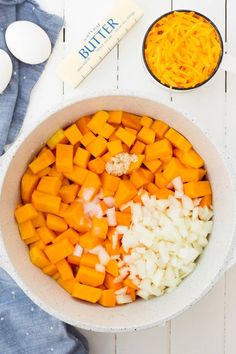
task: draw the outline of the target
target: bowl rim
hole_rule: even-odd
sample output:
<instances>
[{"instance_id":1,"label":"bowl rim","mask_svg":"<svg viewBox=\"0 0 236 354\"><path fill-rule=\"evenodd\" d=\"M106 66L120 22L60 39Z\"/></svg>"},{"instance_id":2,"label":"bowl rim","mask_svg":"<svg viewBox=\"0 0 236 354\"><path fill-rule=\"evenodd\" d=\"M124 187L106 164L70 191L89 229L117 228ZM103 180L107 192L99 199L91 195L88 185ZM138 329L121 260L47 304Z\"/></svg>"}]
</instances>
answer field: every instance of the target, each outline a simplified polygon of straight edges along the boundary
<instances>
[{"instance_id":1,"label":"bowl rim","mask_svg":"<svg viewBox=\"0 0 236 354\"><path fill-rule=\"evenodd\" d=\"M150 75L152 76L152 78L162 86L166 87L167 89L185 92L186 91L193 90L202 86L208 82L216 73L218 71L223 58L224 52L224 46L222 36L219 29L218 28L214 22L205 15L199 12L194 10L184 9L179 9L177 10L172 10L162 15L153 21L146 31L144 37L142 45L142 56L145 67ZM207 79L193 87L184 88L180 87L174 87L176 86L171 87L168 85L161 82L153 73L149 67L146 59L145 52L146 39L150 31L157 22L171 14L172 14L176 12L192 12L202 17L210 23L216 31L218 35L220 43L221 49L221 51L218 62L214 70L210 76Z\"/></svg>"}]
</instances>

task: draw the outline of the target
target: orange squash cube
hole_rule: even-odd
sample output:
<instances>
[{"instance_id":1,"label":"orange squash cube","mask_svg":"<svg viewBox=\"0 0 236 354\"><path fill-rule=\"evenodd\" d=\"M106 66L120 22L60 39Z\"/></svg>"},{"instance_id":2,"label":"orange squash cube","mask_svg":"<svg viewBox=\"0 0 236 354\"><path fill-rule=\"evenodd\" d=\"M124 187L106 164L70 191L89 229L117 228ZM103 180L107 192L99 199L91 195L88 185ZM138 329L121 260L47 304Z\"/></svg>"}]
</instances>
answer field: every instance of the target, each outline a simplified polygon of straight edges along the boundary
<instances>
[{"instance_id":1,"label":"orange squash cube","mask_svg":"<svg viewBox=\"0 0 236 354\"><path fill-rule=\"evenodd\" d=\"M118 154L123 152L123 148L122 145L121 140L117 140L119 139L115 140L114 140L107 143L107 147L110 154L110 156L114 156Z\"/></svg>"},{"instance_id":2,"label":"orange squash cube","mask_svg":"<svg viewBox=\"0 0 236 354\"><path fill-rule=\"evenodd\" d=\"M61 187L62 182L61 181L59 177L43 176L40 181L37 187L37 190L51 195L57 195Z\"/></svg>"},{"instance_id":3,"label":"orange squash cube","mask_svg":"<svg viewBox=\"0 0 236 354\"><path fill-rule=\"evenodd\" d=\"M111 125L107 123L105 123L104 127L102 129L99 134L100 136L106 138L104 139L109 139L110 136L114 133L115 129L116 128Z\"/></svg>"},{"instance_id":4,"label":"orange squash cube","mask_svg":"<svg viewBox=\"0 0 236 354\"><path fill-rule=\"evenodd\" d=\"M98 218L94 216L92 219L92 222L91 235L95 237L99 237L103 239L105 239L107 235L108 229L108 223L107 218L103 217L104 218Z\"/></svg>"},{"instance_id":5,"label":"orange squash cube","mask_svg":"<svg viewBox=\"0 0 236 354\"><path fill-rule=\"evenodd\" d=\"M107 289L113 289L115 291L123 287L123 283L122 282L116 283L114 283L114 281L115 277L108 273L106 273L105 277L104 284Z\"/></svg>"},{"instance_id":6,"label":"orange squash cube","mask_svg":"<svg viewBox=\"0 0 236 354\"><path fill-rule=\"evenodd\" d=\"M32 219L32 223L35 228L39 227L44 226L46 225L46 221L43 213L39 211L38 210L38 214L36 218Z\"/></svg>"},{"instance_id":7,"label":"orange squash cube","mask_svg":"<svg viewBox=\"0 0 236 354\"><path fill-rule=\"evenodd\" d=\"M37 229L37 232L41 240L46 244L53 242L56 237L56 233L50 229L46 226L42 226Z\"/></svg>"},{"instance_id":8,"label":"orange squash cube","mask_svg":"<svg viewBox=\"0 0 236 354\"><path fill-rule=\"evenodd\" d=\"M132 173L131 172L138 169L142 164L145 157L145 155L136 155L138 160L135 162L131 162L130 167L129 165L128 173Z\"/></svg>"},{"instance_id":9,"label":"orange squash cube","mask_svg":"<svg viewBox=\"0 0 236 354\"><path fill-rule=\"evenodd\" d=\"M155 139L155 134L154 130L151 129L146 127L142 127L142 128L139 132L137 136L137 140L138 139L144 143L146 144L150 144L154 143Z\"/></svg>"},{"instance_id":10,"label":"orange squash cube","mask_svg":"<svg viewBox=\"0 0 236 354\"><path fill-rule=\"evenodd\" d=\"M89 132L85 133L81 139L81 141L80 141L83 146L86 147L97 137L90 131L87 131Z\"/></svg>"},{"instance_id":11,"label":"orange squash cube","mask_svg":"<svg viewBox=\"0 0 236 354\"><path fill-rule=\"evenodd\" d=\"M31 220L28 220L28 221L18 224L19 231L22 239L24 240L28 238L34 237L36 233L36 231Z\"/></svg>"},{"instance_id":12,"label":"orange squash cube","mask_svg":"<svg viewBox=\"0 0 236 354\"><path fill-rule=\"evenodd\" d=\"M70 184L62 187L61 188L59 192L59 194L61 198L64 203L72 203L75 199L77 195L79 187L77 184Z\"/></svg>"},{"instance_id":13,"label":"orange squash cube","mask_svg":"<svg viewBox=\"0 0 236 354\"><path fill-rule=\"evenodd\" d=\"M102 290L98 288L89 286L88 285L80 284L76 282L73 287L72 294L73 297L90 302L95 303L99 300L102 294Z\"/></svg>"},{"instance_id":14,"label":"orange squash cube","mask_svg":"<svg viewBox=\"0 0 236 354\"><path fill-rule=\"evenodd\" d=\"M155 160L159 158L172 156L172 146L168 140L167 139L163 139L151 144L146 146L145 154L146 156L146 161L148 161Z\"/></svg>"},{"instance_id":15,"label":"orange squash cube","mask_svg":"<svg viewBox=\"0 0 236 354\"><path fill-rule=\"evenodd\" d=\"M58 216L50 214L47 214L47 224L48 228L54 231L59 232L63 232L67 230L68 226L64 219Z\"/></svg>"},{"instance_id":16,"label":"orange squash cube","mask_svg":"<svg viewBox=\"0 0 236 354\"><path fill-rule=\"evenodd\" d=\"M109 117L109 114L105 111L97 111L92 117L88 124L88 127L93 133L98 134L101 132L104 127L104 126L107 121Z\"/></svg>"},{"instance_id":17,"label":"orange squash cube","mask_svg":"<svg viewBox=\"0 0 236 354\"><path fill-rule=\"evenodd\" d=\"M156 136L160 139L162 139L169 128L169 126L164 122L160 120L155 120L152 125L151 128L155 132Z\"/></svg>"},{"instance_id":18,"label":"orange squash cube","mask_svg":"<svg viewBox=\"0 0 236 354\"><path fill-rule=\"evenodd\" d=\"M211 195L212 193L211 186L209 181L200 181L196 182L192 182L184 183L184 193L191 198L196 198L203 197L207 195Z\"/></svg>"},{"instance_id":19,"label":"orange squash cube","mask_svg":"<svg viewBox=\"0 0 236 354\"><path fill-rule=\"evenodd\" d=\"M172 128L170 128L165 134L165 138L167 138L173 145L181 150L186 152L187 151L191 149L192 145L185 137L178 132Z\"/></svg>"},{"instance_id":20,"label":"orange squash cube","mask_svg":"<svg viewBox=\"0 0 236 354\"><path fill-rule=\"evenodd\" d=\"M34 205L30 203L24 204L26 205L21 206L15 210L15 217L18 223L23 223L33 219L38 215L36 210L35 209Z\"/></svg>"},{"instance_id":21,"label":"orange squash cube","mask_svg":"<svg viewBox=\"0 0 236 354\"><path fill-rule=\"evenodd\" d=\"M72 292L75 285L77 283L74 278L72 279L66 280L62 280L64 279L60 278L60 274L58 272L58 276L59 275L57 279L55 279L60 286L70 294L72 295Z\"/></svg>"},{"instance_id":22,"label":"orange squash cube","mask_svg":"<svg viewBox=\"0 0 236 354\"><path fill-rule=\"evenodd\" d=\"M60 241L65 238L66 238L74 245L78 243L80 238L79 233L74 230L75 229L69 228L58 236L51 242L56 243Z\"/></svg>"},{"instance_id":23,"label":"orange squash cube","mask_svg":"<svg viewBox=\"0 0 236 354\"><path fill-rule=\"evenodd\" d=\"M51 150L47 149L45 149L37 158L32 161L29 165L30 170L35 174L36 174L42 170L49 166L55 162L55 157Z\"/></svg>"},{"instance_id":24,"label":"orange squash cube","mask_svg":"<svg viewBox=\"0 0 236 354\"><path fill-rule=\"evenodd\" d=\"M97 174L102 174L104 172L105 168L105 161L101 158L103 157L98 157L94 159L89 161L88 166L89 170Z\"/></svg>"},{"instance_id":25,"label":"orange squash cube","mask_svg":"<svg viewBox=\"0 0 236 354\"><path fill-rule=\"evenodd\" d=\"M87 150L80 147L78 147L75 154L74 159L74 164L85 169L86 169L90 158L90 154Z\"/></svg>"},{"instance_id":26,"label":"orange squash cube","mask_svg":"<svg viewBox=\"0 0 236 354\"><path fill-rule=\"evenodd\" d=\"M83 207L82 203L78 202L73 202L67 209L65 212L64 217L65 220L70 227L75 229L75 230L84 233L82 232L87 232L89 228L89 221L87 217L84 213Z\"/></svg>"},{"instance_id":27,"label":"orange squash cube","mask_svg":"<svg viewBox=\"0 0 236 354\"><path fill-rule=\"evenodd\" d=\"M79 265L78 266L80 265L80 257L72 255L70 256L68 256L67 259L68 263L75 265Z\"/></svg>"},{"instance_id":28,"label":"orange squash cube","mask_svg":"<svg viewBox=\"0 0 236 354\"><path fill-rule=\"evenodd\" d=\"M149 161L144 160L143 163L152 173L155 173L160 167L162 165L162 161L158 159Z\"/></svg>"},{"instance_id":29,"label":"orange squash cube","mask_svg":"<svg viewBox=\"0 0 236 354\"><path fill-rule=\"evenodd\" d=\"M46 143L51 150L55 149L56 145L60 143L65 143L69 140L66 137L63 129L60 129L56 131Z\"/></svg>"},{"instance_id":30,"label":"orange squash cube","mask_svg":"<svg viewBox=\"0 0 236 354\"><path fill-rule=\"evenodd\" d=\"M153 119L149 117L146 116L142 116L140 120L140 125L144 127L150 128L153 123Z\"/></svg>"},{"instance_id":31,"label":"orange squash cube","mask_svg":"<svg viewBox=\"0 0 236 354\"><path fill-rule=\"evenodd\" d=\"M99 302L99 304L105 307L114 307L116 304L116 297L113 289L105 289L107 290L102 290L102 293L100 298L98 302Z\"/></svg>"},{"instance_id":32,"label":"orange squash cube","mask_svg":"<svg viewBox=\"0 0 236 354\"><path fill-rule=\"evenodd\" d=\"M51 195L35 190L32 195L32 202L36 210L47 213L52 213L54 214L58 212L60 207L61 199L60 197Z\"/></svg>"},{"instance_id":33,"label":"orange squash cube","mask_svg":"<svg viewBox=\"0 0 236 354\"><path fill-rule=\"evenodd\" d=\"M93 269L98 262L99 264L99 259L97 255L92 254L88 253L84 254L83 254L80 259L80 264L87 267L92 267Z\"/></svg>"},{"instance_id":34,"label":"orange squash cube","mask_svg":"<svg viewBox=\"0 0 236 354\"><path fill-rule=\"evenodd\" d=\"M119 271L118 262L116 260L112 260L113 259L109 260L109 261L106 266L106 272L110 274L115 277L116 277L119 275Z\"/></svg>"},{"instance_id":35,"label":"orange squash cube","mask_svg":"<svg viewBox=\"0 0 236 354\"><path fill-rule=\"evenodd\" d=\"M56 168L58 172L71 172L73 169L73 146L71 145L61 144L57 144L56 149Z\"/></svg>"},{"instance_id":36,"label":"orange squash cube","mask_svg":"<svg viewBox=\"0 0 236 354\"><path fill-rule=\"evenodd\" d=\"M128 112L123 112L122 117L122 122L123 126L131 128L136 130L140 130L141 126L140 121L141 120L140 116L135 115Z\"/></svg>"},{"instance_id":37,"label":"orange squash cube","mask_svg":"<svg viewBox=\"0 0 236 354\"><path fill-rule=\"evenodd\" d=\"M98 176L98 175L91 171L89 171L86 178L85 179L79 192L78 196L82 198L86 201L90 201L98 192L101 187L101 182L99 177Z\"/></svg>"},{"instance_id":38,"label":"orange squash cube","mask_svg":"<svg viewBox=\"0 0 236 354\"><path fill-rule=\"evenodd\" d=\"M114 195L118 188L120 182L120 178L116 176L111 175L106 172L105 172L101 175L101 179L103 190L103 196L105 197L110 196L114 196Z\"/></svg>"},{"instance_id":39,"label":"orange squash cube","mask_svg":"<svg viewBox=\"0 0 236 354\"><path fill-rule=\"evenodd\" d=\"M58 261L55 265L60 275L60 276L63 280L67 280L72 279L74 278L73 273L71 267L65 259L61 259L63 260Z\"/></svg>"},{"instance_id":40,"label":"orange squash cube","mask_svg":"<svg viewBox=\"0 0 236 354\"><path fill-rule=\"evenodd\" d=\"M80 235L79 243L81 247L88 249L92 249L98 245L102 243L103 239L99 238L100 237L95 237L91 236L91 234L87 232L87 233L81 236Z\"/></svg>"},{"instance_id":41,"label":"orange squash cube","mask_svg":"<svg viewBox=\"0 0 236 354\"><path fill-rule=\"evenodd\" d=\"M57 269L55 265L51 264L47 266L42 269L44 274L51 276L57 273Z\"/></svg>"},{"instance_id":42,"label":"orange squash cube","mask_svg":"<svg viewBox=\"0 0 236 354\"><path fill-rule=\"evenodd\" d=\"M105 277L105 272L99 272L94 269L90 267L85 267L87 266L80 265L79 269L76 276L76 280L83 284L92 286L96 287L103 284Z\"/></svg>"},{"instance_id":43,"label":"orange squash cube","mask_svg":"<svg viewBox=\"0 0 236 354\"><path fill-rule=\"evenodd\" d=\"M209 195L205 195L201 200L200 203L200 207L205 207L203 206L211 207L212 205L212 196L210 193Z\"/></svg>"},{"instance_id":44,"label":"orange squash cube","mask_svg":"<svg viewBox=\"0 0 236 354\"><path fill-rule=\"evenodd\" d=\"M136 140L132 148L131 147L130 153L137 154L142 154L144 152L146 145L140 141L138 140Z\"/></svg>"},{"instance_id":45,"label":"orange squash cube","mask_svg":"<svg viewBox=\"0 0 236 354\"><path fill-rule=\"evenodd\" d=\"M103 155L101 157L105 163L109 161L111 159L112 155L111 156L110 152L108 152Z\"/></svg>"},{"instance_id":46,"label":"orange squash cube","mask_svg":"<svg viewBox=\"0 0 236 354\"><path fill-rule=\"evenodd\" d=\"M22 178L21 181L21 197L23 202L25 203L29 203L31 200L32 194L36 187L39 180L39 176L33 174L25 173Z\"/></svg>"},{"instance_id":47,"label":"orange squash cube","mask_svg":"<svg viewBox=\"0 0 236 354\"><path fill-rule=\"evenodd\" d=\"M173 180L175 177L180 176L180 166L179 161L178 159L173 157L168 164L164 170L163 173L164 178L169 182Z\"/></svg>"},{"instance_id":48,"label":"orange squash cube","mask_svg":"<svg viewBox=\"0 0 236 354\"><path fill-rule=\"evenodd\" d=\"M155 174L155 183L157 186L157 187L161 188L165 187L168 183L168 180L164 177L163 173L158 172L158 173Z\"/></svg>"},{"instance_id":49,"label":"orange squash cube","mask_svg":"<svg viewBox=\"0 0 236 354\"><path fill-rule=\"evenodd\" d=\"M129 147L133 144L136 139L136 136L130 132L121 127L119 127L115 134L117 137L118 138Z\"/></svg>"},{"instance_id":50,"label":"orange squash cube","mask_svg":"<svg viewBox=\"0 0 236 354\"><path fill-rule=\"evenodd\" d=\"M103 137L99 136L98 135L89 145L88 144L86 148L95 158L102 155L106 152L107 148L107 142Z\"/></svg>"},{"instance_id":51,"label":"orange squash cube","mask_svg":"<svg viewBox=\"0 0 236 354\"><path fill-rule=\"evenodd\" d=\"M81 139L83 135L82 134L78 128L76 124L72 124L71 126L66 129L64 133L68 140L69 140L70 144L74 145L78 143Z\"/></svg>"},{"instance_id":52,"label":"orange squash cube","mask_svg":"<svg viewBox=\"0 0 236 354\"><path fill-rule=\"evenodd\" d=\"M89 132L88 124L91 119L91 116L89 115L82 117L76 121L76 124L82 134L83 135L84 135L88 132Z\"/></svg>"},{"instance_id":53,"label":"orange squash cube","mask_svg":"<svg viewBox=\"0 0 236 354\"><path fill-rule=\"evenodd\" d=\"M148 180L145 176L140 169L139 170L133 171L130 177L130 182L138 189L140 188L149 182Z\"/></svg>"},{"instance_id":54,"label":"orange squash cube","mask_svg":"<svg viewBox=\"0 0 236 354\"><path fill-rule=\"evenodd\" d=\"M204 161L201 157L195 150L191 149L188 151L183 153L181 160L182 163L188 166L195 168L199 168L203 166L204 165Z\"/></svg>"},{"instance_id":55,"label":"orange squash cube","mask_svg":"<svg viewBox=\"0 0 236 354\"><path fill-rule=\"evenodd\" d=\"M52 244L46 247L44 251L47 256L52 264L54 264L72 254L74 250L74 247L67 238L65 238L59 242Z\"/></svg>"},{"instance_id":56,"label":"orange squash cube","mask_svg":"<svg viewBox=\"0 0 236 354\"><path fill-rule=\"evenodd\" d=\"M109 114L108 123L115 124L120 124L121 122L123 112L121 111L110 111Z\"/></svg>"},{"instance_id":57,"label":"orange squash cube","mask_svg":"<svg viewBox=\"0 0 236 354\"><path fill-rule=\"evenodd\" d=\"M115 194L115 205L118 209L122 204L124 204L133 199L137 193L137 189L135 188L134 184L130 183L132 182L128 180L121 180L119 184L118 188Z\"/></svg>"},{"instance_id":58,"label":"orange squash cube","mask_svg":"<svg viewBox=\"0 0 236 354\"><path fill-rule=\"evenodd\" d=\"M85 180L87 176L89 171L88 170L81 167L75 166L74 165L72 172L68 173L64 173L65 177L72 181L73 182L78 183L76 184L82 185Z\"/></svg>"},{"instance_id":59,"label":"orange squash cube","mask_svg":"<svg viewBox=\"0 0 236 354\"><path fill-rule=\"evenodd\" d=\"M29 251L30 258L32 263L38 267L42 269L43 268L49 265L50 265L49 261L42 250L41 250L37 247L32 247Z\"/></svg>"}]
</instances>

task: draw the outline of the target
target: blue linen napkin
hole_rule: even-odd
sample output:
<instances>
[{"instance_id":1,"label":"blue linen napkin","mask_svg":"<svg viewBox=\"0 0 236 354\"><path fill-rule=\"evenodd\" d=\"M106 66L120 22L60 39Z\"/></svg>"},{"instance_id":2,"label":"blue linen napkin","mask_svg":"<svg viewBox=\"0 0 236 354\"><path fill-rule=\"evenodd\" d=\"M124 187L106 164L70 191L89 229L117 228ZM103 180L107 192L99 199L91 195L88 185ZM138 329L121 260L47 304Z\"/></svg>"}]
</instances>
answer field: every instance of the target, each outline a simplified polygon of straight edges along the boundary
<instances>
[{"instance_id":1,"label":"blue linen napkin","mask_svg":"<svg viewBox=\"0 0 236 354\"><path fill-rule=\"evenodd\" d=\"M3 94L0 95L0 155L2 155L4 151L4 146L12 143L18 134L23 123L29 100L31 91L33 87L39 78L45 66L45 63L34 65L25 64L17 60L8 50L5 41L5 31L9 24L17 20L27 20L36 23L46 31L51 41L53 47L63 23L62 19L57 16L49 14L42 10L34 0L0 0L0 49L6 50L11 57L13 64L13 74L11 82Z\"/></svg>"},{"instance_id":2,"label":"blue linen napkin","mask_svg":"<svg viewBox=\"0 0 236 354\"><path fill-rule=\"evenodd\" d=\"M53 317L47 314L33 303L31 301L7 274L7 273L0 268L0 353L3 354L75 354L88 354L88 344L86 339L76 329L69 325L59 321Z\"/></svg>"}]
</instances>

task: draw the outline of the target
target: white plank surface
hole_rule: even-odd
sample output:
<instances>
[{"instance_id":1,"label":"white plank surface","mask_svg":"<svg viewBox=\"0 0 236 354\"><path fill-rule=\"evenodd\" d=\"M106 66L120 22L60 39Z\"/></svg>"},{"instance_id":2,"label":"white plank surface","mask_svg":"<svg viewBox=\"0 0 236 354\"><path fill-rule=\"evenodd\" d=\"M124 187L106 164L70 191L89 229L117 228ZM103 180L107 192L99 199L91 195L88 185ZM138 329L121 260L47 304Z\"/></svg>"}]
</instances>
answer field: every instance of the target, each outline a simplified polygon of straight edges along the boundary
<instances>
[{"instance_id":1,"label":"white plank surface","mask_svg":"<svg viewBox=\"0 0 236 354\"><path fill-rule=\"evenodd\" d=\"M224 39L227 27L227 50L236 56L236 5L235 0L161 0L136 0L144 10L144 16L141 20L127 35L121 42L85 80L76 90L63 85L55 74L56 67L60 61L76 44L104 13L115 0L85 0L38 0L42 8L65 17L65 44L61 34L53 54L39 82L36 86L32 95L30 105L24 125L29 125L38 120L39 116L48 109L64 100L85 92L113 88L117 88L147 91L155 94L167 103L171 105L171 98L175 106L192 114L203 128L209 131L215 141L222 146L226 144L232 155L236 156L236 144L235 140L236 128L236 77L228 73L227 78L227 93L225 93L225 72L220 72L205 86L196 91L180 94L171 94L158 86L149 78L144 69L141 56L142 39L146 30L153 20L171 9L188 8L202 12L212 19L220 29ZM106 334L82 331L89 341L90 345L90 354L207 354L236 354L236 265L218 283L206 297L188 311L162 328L155 328L137 333L125 334ZM225 12L226 4L228 9L227 26L225 20Z\"/></svg>"}]
</instances>

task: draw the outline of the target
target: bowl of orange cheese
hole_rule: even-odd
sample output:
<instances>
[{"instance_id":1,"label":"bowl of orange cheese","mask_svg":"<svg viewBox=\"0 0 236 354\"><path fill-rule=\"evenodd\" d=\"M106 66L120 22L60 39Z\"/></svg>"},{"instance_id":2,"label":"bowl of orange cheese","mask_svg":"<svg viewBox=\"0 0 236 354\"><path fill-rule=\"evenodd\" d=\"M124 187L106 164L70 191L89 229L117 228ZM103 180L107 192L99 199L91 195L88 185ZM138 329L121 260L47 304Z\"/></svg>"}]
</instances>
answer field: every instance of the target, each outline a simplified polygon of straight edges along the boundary
<instances>
[{"instance_id":1,"label":"bowl of orange cheese","mask_svg":"<svg viewBox=\"0 0 236 354\"><path fill-rule=\"evenodd\" d=\"M186 10L178 10L167 13L153 22L147 31L143 43L143 56L145 65L148 71L155 80L161 84L169 88L183 91L195 88L202 85L212 78L217 71L221 62L223 54L223 42L219 31L213 22L205 16L194 11Z\"/></svg>"}]
</instances>

